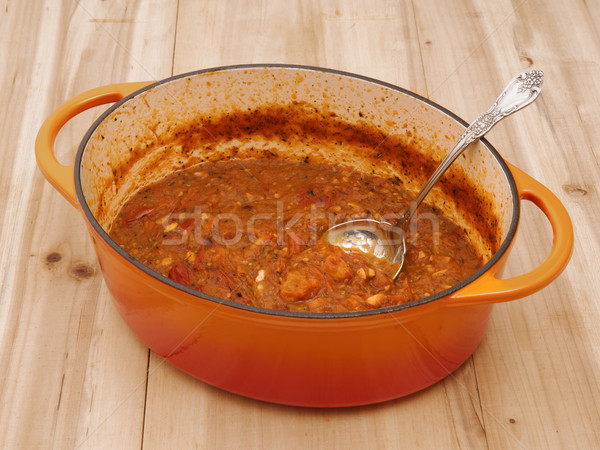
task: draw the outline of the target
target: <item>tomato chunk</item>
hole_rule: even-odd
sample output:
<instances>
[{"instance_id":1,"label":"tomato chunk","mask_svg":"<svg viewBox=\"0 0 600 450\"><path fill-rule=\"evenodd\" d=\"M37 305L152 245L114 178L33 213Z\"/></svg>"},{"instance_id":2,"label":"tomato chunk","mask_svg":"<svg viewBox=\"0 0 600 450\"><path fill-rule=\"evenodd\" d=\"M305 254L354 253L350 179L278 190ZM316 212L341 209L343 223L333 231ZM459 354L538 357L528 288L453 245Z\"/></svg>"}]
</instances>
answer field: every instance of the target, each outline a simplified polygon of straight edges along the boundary
<instances>
[{"instance_id":1,"label":"tomato chunk","mask_svg":"<svg viewBox=\"0 0 600 450\"><path fill-rule=\"evenodd\" d=\"M305 300L314 297L319 291L321 286L319 280L309 275L307 275L299 271L289 271L280 287L280 294L285 300L294 302L296 301Z\"/></svg>"},{"instance_id":2,"label":"tomato chunk","mask_svg":"<svg viewBox=\"0 0 600 450\"><path fill-rule=\"evenodd\" d=\"M191 284L191 279L189 267L185 261L180 261L172 267L169 272L168 277L174 281L188 286Z\"/></svg>"}]
</instances>

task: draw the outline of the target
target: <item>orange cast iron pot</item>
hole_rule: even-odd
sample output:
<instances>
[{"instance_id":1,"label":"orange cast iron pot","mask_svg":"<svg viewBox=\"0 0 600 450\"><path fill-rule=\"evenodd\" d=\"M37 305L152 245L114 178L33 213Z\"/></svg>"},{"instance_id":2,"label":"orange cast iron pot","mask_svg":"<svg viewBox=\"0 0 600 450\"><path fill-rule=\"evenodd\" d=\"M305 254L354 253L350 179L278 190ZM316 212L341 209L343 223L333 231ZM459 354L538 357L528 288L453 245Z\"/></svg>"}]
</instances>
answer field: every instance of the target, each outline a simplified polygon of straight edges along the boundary
<instances>
[{"instance_id":1,"label":"orange cast iron pot","mask_svg":"<svg viewBox=\"0 0 600 450\"><path fill-rule=\"evenodd\" d=\"M467 124L442 107L406 90L364 77L320 68L282 65L253 65L210 69L174 77L154 83L126 83L97 88L69 100L51 114L40 129L36 143L36 158L45 177L82 213L95 247L104 278L122 318L148 347L175 366L209 384L249 397L289 405L331 407L371 404L397 398L425 388L450 374L474 352L485 332L493 304L527 296L546 286L560 274L570 259L573 242L572 224L562 204L547 188L501 158L489 143L481 141L462 158L456 169L471 174L481 190L490 193L501 235L499 246L486 259L485 265L468 279L440 293L397 307L351 313L309 314L274 311L241 305L194 291L144 267L114 243L106 231L120 204L141 185L162 177L204 153L226 154L231 146L244 147L238 138L194 150L191 155L164 139L178 124L194 121L196 117L219 117L232 111L249 110L275 104L285 108L293 104L334 113L335 119L359 124L366 120L387 134L406 133L406 138L439 143L421 148L437 161ZM500 277L518 226L521 200L529 200L542 210L553 228L551 253L541 265L527 273L505 280ZM81 143L73 166L62 165L54 156L54 139L63 125L80 112L105 103L115 103L93 124ZM325 143L323 153L335 163L336 153L341 152L340 161L352 161L355 155L344 146L328 152ZM285 149L285 141L263 136L266 142L273 139L292 157L302 157L312 150L308 147ZM155 168L155 175L148 177L147 167ZM415 188L424 180L416 179Z\"/></svg>"}]
</instances>

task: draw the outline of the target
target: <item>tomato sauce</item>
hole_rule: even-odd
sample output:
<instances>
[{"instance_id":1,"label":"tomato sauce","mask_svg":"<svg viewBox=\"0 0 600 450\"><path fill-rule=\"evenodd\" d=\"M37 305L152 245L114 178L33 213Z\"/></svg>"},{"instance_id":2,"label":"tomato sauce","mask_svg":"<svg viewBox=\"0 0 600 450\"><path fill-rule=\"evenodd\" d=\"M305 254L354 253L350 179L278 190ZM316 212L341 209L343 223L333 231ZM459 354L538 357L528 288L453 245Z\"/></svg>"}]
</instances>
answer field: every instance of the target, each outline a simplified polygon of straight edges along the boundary
<instances>
[{"instance_id":1,"label":"tomato sauce","mask_svg":"<svg viewBox=\"0 0 600 450\"><path fill-rule=\"evenodd\" d=\"M386 267L360 253L349 253L318 239L330 226L351 219L371 217L380 220L394 221L412 198L396 179L363 174L346 167L274 159L264 160L257 159L208 162L176 173L139 191L123 207L111 227L110 235L123 249L151 269L177 282L210 295L240 303L271 309L320 313L368 310L410 302L451 287L476 271L483 263L466 238L465 231L427 205L421 205L407 238L407 254L402 272L395 281L386 275Z\"/></svg>"}]
</instances>

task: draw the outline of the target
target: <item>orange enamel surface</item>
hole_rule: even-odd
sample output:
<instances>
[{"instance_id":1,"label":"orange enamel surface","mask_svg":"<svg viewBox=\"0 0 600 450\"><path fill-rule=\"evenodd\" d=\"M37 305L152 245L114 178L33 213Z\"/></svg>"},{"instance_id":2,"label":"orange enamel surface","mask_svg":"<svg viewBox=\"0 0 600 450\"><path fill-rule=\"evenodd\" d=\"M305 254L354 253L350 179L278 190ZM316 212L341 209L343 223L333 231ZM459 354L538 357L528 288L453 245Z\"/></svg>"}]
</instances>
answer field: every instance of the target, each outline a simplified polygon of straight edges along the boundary
<instances>
[{"instance_id":1,"label":"orange enamel surface","mask_svg":"<svg viewBox=\"0 0 600 450\"><path fill-rule=\"evenodd\" d=\"M96 88L75 96L61 105L49 115L42 125L38 133L35 144L35 152L38 165L44 176L72 205L77 207L78 203L75 191L74 176L74 164L63 165L56 158L54 151L54 142L60 130L71 118L88 109L105 104L117 102L127 95L147 85L149 82L135 82L110 85Z\"/></svg>"},{"instance_id":2,"label":"orange enamel surface","mask_svg":"<svg viewBox=\"0 0 600 450\"><path fill-rule=\"evenodd\" d=\"M449 306L459 306L501 302L513 300L525 297L538 291L546 286L559 276L569 262L572 252L574 239L572 222L565 208L558 198L548 189L540 183L513 165L508 165L516 182L520 200L530 200L544 213L551 225L553 233L553 241L550 253L544 262L532 270L522 275L507 279L498 278L501 274L509 252L507 251L498 263L478 279L456 293L444 299L444 303Z\"/></svg>"},{"instance_id":3,"label":"orange enamel surface","mask_svg":"<svg viewBox=\"0 0 600 450\"><path fill-rule=\"evenodd\" d=\"M488 305L428 311L427 304L418 315L414 308L398 313L364 317L323 319L291 317L253 312L199 298L167 285L143 272L118 254L90 227L105 281L124 320L148 347L180 369L210 384L238 394L272 402L302 406L336 407L375 403L400 397L427 387L448 375L469 357L482 339L492 307Z\"/></svg>"}]
</instances>

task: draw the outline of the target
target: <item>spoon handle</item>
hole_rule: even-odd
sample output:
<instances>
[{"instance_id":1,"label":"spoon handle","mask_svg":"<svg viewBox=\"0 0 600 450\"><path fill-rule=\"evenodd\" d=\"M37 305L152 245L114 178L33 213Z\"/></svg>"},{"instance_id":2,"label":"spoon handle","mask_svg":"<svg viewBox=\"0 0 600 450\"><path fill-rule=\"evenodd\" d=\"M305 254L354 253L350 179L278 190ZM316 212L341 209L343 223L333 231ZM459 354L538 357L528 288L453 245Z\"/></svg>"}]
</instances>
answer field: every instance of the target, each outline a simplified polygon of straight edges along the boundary
<instances>
[{"instance_id":1,"label":"spoon handle","mask_svg":"<svg viewBox=\"0 0 600 450\"><path fill-rule=\"evenodd\" d=\"M461 153L472 143L478 140L502 119L532 103L537 97L541 91L541 86L543 82L543 71L535 71L523 72L514 77L505 88L492 106L484 113L471 123L422 188L403 216L399 220L398 224L402 229L406 230L409 222L423 200L437 181Z\"/></svg>"}]
</instances>

